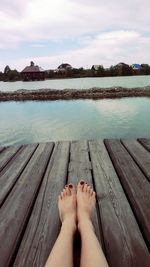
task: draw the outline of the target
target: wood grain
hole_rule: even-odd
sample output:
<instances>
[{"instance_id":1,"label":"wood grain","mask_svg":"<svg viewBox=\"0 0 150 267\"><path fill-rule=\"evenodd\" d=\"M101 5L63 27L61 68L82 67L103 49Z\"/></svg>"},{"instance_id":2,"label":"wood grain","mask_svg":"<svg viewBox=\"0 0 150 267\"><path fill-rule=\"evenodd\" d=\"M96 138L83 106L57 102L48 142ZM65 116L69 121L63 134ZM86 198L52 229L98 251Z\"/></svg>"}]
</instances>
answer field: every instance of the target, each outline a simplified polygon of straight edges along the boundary
<instances>
[{"instance_id":1,"label":"wood grain","mask_svg":"<svg viewBox=\"0 0 150 267\"><path fill-rule=\"evenodd\" d=\"M64 186L67 174L67 169L69 157L69 142L63 142L63 143L57 142L52 155L45 175L37 198L33 211L31 216L20 247L18 253L17 257L13 266L16 267L30 267L34 266L43 267L46 261L55 241L60 230L60 224L57 205L58 197L60 193Z\"/></svg>"},{"instance_id":2,"label":"wood grain","mask_svg":"<svg viewBox=\"0 0 150 267\"><path fill-rule=\"evenodd\" d=\"M122 185L128 197L133 210L136 216L138 222L141 228L148 245L150 245L150 208L149 210L150 204L150 184L144 175L135 162L121 143L117 140L106 140L105 142L111 158L118 174Z\"/></svg>"},{"instance_id":3,"label":"wood grain","mask_svg":"<svg viewBox=\"0 0 150 267\"><path fill-rule=\"evenodd\" d=\"M0 153L6 148L4 147L0 147Z\"/></svg>"},{"instance_id":4,"label":"wood grain","mask_svg":"<svg viewBox=\"0 0 150 267\"><path fill-rule=\"evenodd\" d=\"M76 185L77 185L80 180L82 179L84 180L93 187L94 187L91 170L91 163L89 157L89 149L87 141L72 141L71 144L70 155L70 159L68 171L68 183L72 183ZM99 212L98 207L97 205L93 218L93 222L96 234L100 243L103 247L103 243L101 229L98 218L99 218ZM77 242L75 242L75 251L74 249L75 258L74 265L76 266L80 266L80 248L81 246L79 237L77 237Z\"/></svg>"},{"instance_id":5,"label":"wood grain","mask_svg":"<svg viewBox=\"0 0 150 267\"><path fill-rule=\"evenodd\" d=\"M150 153L150 139L141 138L137 140L140 142Z\"/></svg>"},{"instance_id":6,"label":"wood grain","mask_svg":"<svg viewBox=\"0 0 150 267\"><path fill-rule=\"evenodd\" d=\"M25 227L33 205L41 182L52 150L53 144L40 144L34 154L31 160L26 167L5 202L0 211L0 267L9 266L19 243L21 238L22 233Z\"/></svg>"},{"instance_id":7,"label":"wood grain","mask_svg":"<svg viewBox=\"0 0 150 267\"><path fill-rule=\"evenodd\" d=\"M127 140L123 139L122 142L123 144L130 154L134 159L137 164L141 169L145 175L148 179L150 182L150 153L139 143L135 140Z\"/></svg>"},{"instance_id":8,"label":"wood grain","mask_svg":"<svg viewBox=\"0 0 150 267\"><path fill-rule=\"evenodd\" d=\"M2 151L2 153L0 155L0 172L6 165L14 156L21 147L22 146L11 146Z\"/></svg>"},{"instance_id":9,"label":"wood grain","mask_svg":"<svg viewBox=\"0 0 150 267\"><path fill-rule=\"evenodd\" d=\"M30 159L35 150L37 146L38 145L32 145L28 146L23 146L14 157L12 162L11 160L2 171L0 174L0 207L1 207L6 197L21 174L26 165Z\"/></svg>"},{"instance_id":10,"label":"wood grain","mask_svg":"<svg viewBox=\"0 0 150 267\"><path fill-rule=\"evenodd\" d=\"M1 205L0 210L0 267L43 267L56 240L60 230L60 224L57 205L57 199L58 195L66 183L72 183L76 184L82 179L89 183L95 190L97 194L97 204L93 220L98 238L103 247L104 252L108 260L110 267L142 267L149 267L150 257L148 250L150 239L150 213L149 209L150 203L150 184L148 179L149 171L149 161L147 161L150 150L150 139L126 140L121 141L108 139L104 142L101 140L89 141L83 140L79 141L48 143L6 147L0 151L0 201ZM81 242L79 234L76 235L74 245L74 266L79 267L81 247Z\"/></svg>"},{"instance_id":11,"label":"wood grain","mask_svg":"<svg viewBox=\"0 0 150 267\"><path fill-rule=\"evenodd\" d=\"M105 245L109 266L114 267L127 267L133 266L137 267L144 266L149 266L149 254L142 236L139 228L133 214L131 208L125 195L119 180L113 166L105 147L102 141L90 141L89 144L92 164L95 183L96 185L99 208L100 208L101 219Z\"/></svg>"}]
</instances>

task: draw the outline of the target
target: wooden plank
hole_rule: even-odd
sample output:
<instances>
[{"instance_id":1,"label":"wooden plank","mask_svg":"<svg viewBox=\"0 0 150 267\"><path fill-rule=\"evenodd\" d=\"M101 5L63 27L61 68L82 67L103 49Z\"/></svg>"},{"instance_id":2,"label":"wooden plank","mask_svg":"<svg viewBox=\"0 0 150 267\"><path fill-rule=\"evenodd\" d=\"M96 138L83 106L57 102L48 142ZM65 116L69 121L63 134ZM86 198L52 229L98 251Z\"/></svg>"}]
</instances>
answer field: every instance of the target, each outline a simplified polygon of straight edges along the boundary
<instances>
[{"instance_id":1,"label":"wooden plank","mask_svg":"<svg viewBox=\"0 0 150 267\"><path fill-rule=\"evenodd\" d=\"M140 142L150 153L150 139L141 138L137 140Z\"/></svg>"},{"instance_id":2,"label":"wooden plank","mask_svg":"<svg viewBox=\"0 0 150 267\"><path fill-rule=\"evenodd\" d=\"M71 144L70 155L70 159L68 171L68 183L72 183L76 185L82 178L94 188L94 185L92 180L91 167L91 163L89 157L89 150L87 141L73 141ZM103 247L103 243L101 229L99 222L99 212L98 207L97 205L93 218L93 223L95 228L96 234L99 240ZM80 249L81 243L80 245L80 240L77 235L77 241L76 239L75 245L74 256L75 254L74 266L80 266Z\"/></svg>"},{"instance_id":3,"label":"wooden plank","mask_svg":"<svg viewBox=\"0 0 150 267\"><path fill-rule=\"evenodd\" d=\"M9 147L8 147L3 151L2 152L0 155L0 172L6 165L13 157L21 147L22 146L11 146Z\"/></svg>"},{"instance_id":4,"label":"wooden plank","mask_svg":"<svg viewBox=\"0 0 150 267\"><path fill-rule=\"evenodd\" d=\"M91 163L89 158L89 154L88 152L89 150L87 141L73 141L71 144L70 155L70 159L68 171L68 182L77 185L78 182L82 179L86 181L88 183L94 188L94 185L92 180L91 167ZM98 220L97 213L96 211L94 217L93 221L96 231L99 240L102 244L102 239L100 234L100 230Z\"/></svg>"},{"instance_id":5,"label":"wooden plank","mask_svg":"<svg viewBox=\"0 0 150 267\"><path fill-rule=\"evenodd\" d=\"M87 178L84 175L86 174L81 170L88 170L88 174L90 169L91 172L91 163L89 159L89 157L88 150L89 152L87 141L72 141L71 143L70 154L69 171L69 172L74 171L75 173L76 178L77 178L75 182L78 183L79 180ZM92 186L93 185L92 180L90 177L89 182ZM78 170L79 167L79 172Z\"/></svg>"},{"instance_id":6,"label":"wooden plank","mask_svg":"<svg viewBox=\"0 0 150 267\"><path fill-rule=\"evenodd\" d=\"M57 206L58 196L64 186L66 179L67 173L67 169L69 157L69 142L58 142L55 146L54 150L41 186L36 202L31 216L20 247L13 267L30 267L34 266L43 267L46 261L56 239L60 229L60 223L58 214L58 210Z\"/></svg>"},{"instance_id":7,"label":"wooden plank","mask_svg":"<svg viewBox=\"0 0 150 267\"><path fill-rule=\"evenodd\" d=\"M37 146L37 144L33 144L35 145L27 145L23 146L13 158L5 167L0 174L0 207L1 207L6 197L17 180L34 152Z\"/></svg>"},{"instance_id":8,"label":"wooden plank","mask_svg":"<svg viewBox=\"0 0 150 267\"><path fill-rule=\"evenodd\" d=\"M0 153L6 148L4 147L0 147Z\"/></svg>"},{"instance_id":9,"label":"wooden plank","mask_svg":"<svg viewBox=\"0 0 150 267\"><path fill-rule=\"evenodd\" d=\"M32 158L22 173L19 179L13 188L11 192L6 200L3 205L0 211L0 267L4 267L11 265L15 253L25 227L36 197L41 183L47 166L50 155L52 151L53 145L52 143L48 144L40 144L34 154Z\"/></svg>"},{"instance_id":10,"label":"wooden plank","mask_svg":"<svg viewBox=\"0 0 150 267\"><path fill-rule=\"evenodd\" d=\"M139 228L124 192L118 178L108 154L104 145L102 141L90 141L89 143L91 159L93 170L94 179L97 191L98 203L99 205L105 246L108 262L110 267L130 267L130 266L134 267L149 266L149 262L150 258L146 245L142 236Z\"/></svg>"},{"instance_id":11,"label":"wooden plank","mask_svg":"<svg viewBox=\"0 0 150 267\"><path fill-rule=\"evenodd\" d=\"M135 140L127 140L123 139L122 142L123 144L126 148L130 154L134 159L145 175L149 180L150 182L150 153L139 143Z\"/></svg>"},{"instance_id":12,"label":"wooden plank","mask_svg":"<svg viewBox=\"0 0 150 267\"><path fill-rule=\"evenodd\" d=\"M105 143L109 152L111 158L118 174L123 187L130 201L130 203L135 214L138 222L143 232L146 241L147 241L148 245L150 245L150 212L149 208L150 206L150 184L127 151L121 143L117 140L106 140Z\"/></svg>"}]
</instances>

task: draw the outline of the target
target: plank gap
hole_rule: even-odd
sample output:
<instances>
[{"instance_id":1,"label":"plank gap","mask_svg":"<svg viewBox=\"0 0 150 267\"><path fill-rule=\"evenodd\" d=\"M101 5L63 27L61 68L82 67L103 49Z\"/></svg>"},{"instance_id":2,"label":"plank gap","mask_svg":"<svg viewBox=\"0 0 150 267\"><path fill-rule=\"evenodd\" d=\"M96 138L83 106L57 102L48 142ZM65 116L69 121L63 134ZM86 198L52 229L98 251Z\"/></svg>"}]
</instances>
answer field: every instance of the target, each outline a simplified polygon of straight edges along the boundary
<instances>
[{"instance_id":1,"label":"plank gap","mask_svg":"<svg viewBox=\"0 0 150 267\"><path fill-rule=\"evenodd\" d=\"M99 228L101 239L101 245L103 250L106 256L106 248L104 240L104 236L102 226L101 218L101 214L98 203L97 193L96 186L94 178L93 168L92 166L91 168L91 174L93 186L93 188L96 193L96 209L98 221ZM89 160L91 164L91 167L92 165L91 158L90 150L89 145L89 141L88 143L88 148Z\"/></svg>"},{"instance_id":2,"label":"plank gap","mask_svg":"<svg viewBox=\"0 0 150 267\"><path fill-rule=\"evenodd\" d=\"M16 181L14 181L14 182L7 193L0 205L0 209L2 207L7 198L14 187L19 179L19 178L22 174L25 169L33 156L39 145L38 143L35 149L31 155L29 159L26 163L22 170L18 175L16 179ZM16 158L20 150L16 153L15 158ZM3 170L4 172L4 169Z\"/></svg>"},{"instance_id":3,"label":"plank gap","mask_svg":"<svg viewBox=\"0 0 150 267\"><path fill-rule=\"evenodd\" d=\"M10 161L11 163L16 156L18 152L19 154L19 152L22 148L24 146L19 146L17 150L15 151L17 152L12 153L14 154L9 157L9 155L7 160L6 158L6 160L2 166L0 168L0 172L2 172L4 168L6 168L8 165L9 167ZM8 146L6 150L5 148L2 152L2 153L6 151L7 151L7 149L11 148L9 147ZM13 149L15 147L14 145Z\"/></svg>"},{"instance_id":4,"label":"plank gap","mask_svg":"<svg viewBox=\"0 0 150 267\"><path fill-rule=\"evenodd\" d=\"M150 139L138 138L137 140L149 153L150 151Z\"/></svg>"},{"instance_id":5,"label":"plank gap","mask_svg":"<svg viewBox=\"0 0 150 267\"><path fill-rule=\"evenodd\" d=\"M130 199L130 197L127 192L123 184L121 175L120 174L117 168L116 164L114 164L114 159L113 161L114 156L112 155L110 149L109 151L109 147L107 147L107 140L110 140L108 139L104 139L104 143L107 150L107 151L112 163L115 170L119 179L121 185L125 195L127 199L131 209L133 213L139 228L142 235L144 241L147 247L148 251L150 251L150 248L148 240L146 237L146 234L144 232L143 227L140 221L140 219L138 219L138 217L136 213L136 211L132 202ZM120 139L121 146L122 145L123 145L121 141ZM140 167L137 165L136 163L137 167ZM127 148L126 151L128 152ZM124 145L123 147L125 148ZM131 156L130 153L129 155ZM144 176L146 179L145 175ZM140 170L141 172L141 169ZM143 175L143 172L142 173Z\"/></svg>"},{"instance_id":6,"label":"plank gap","mask_svg":"<svg viewBox=\"0 0 150 267\"><path fill-rule=\"evenodd\" d=\"M146 180L147 179L149 183L149 178L146 174L146 173L143 168L143 167L139 165L141 164L139 164L137 159L136 159L132 153L126 146L124 143L124 142L121 138L120 142L131 157L139 169L140 169L143 174ZM139 141L139 144L146 150L147 153L147 151L144 146L142 146L142 145Z\"/></svg>"},{"instance_id":7,"label":"plank gap","mask_svg":"<svg viewBox=\"0 0 150 267\"><path fill-rule=\"evenodd\" d=\"M19 248L21 244L23 238L27 227L31 216L34 208L34 206L36 202L36 200L38 196L40 189L48 167L51 157L52 156L55 145L53 143L53 145L52 149L48 158L48 160L46 164L45 169L43 172L41 180L38 186L37 190L33 199L33 203L32 201L28 214L28 215L25 220L24 225L24 226L20 235L20 237L15 249L15 250L8 266L8 267L12 267L15 261L16 257L18 253ZM33 155L35 152L34 150L34 152Z\"/></svg>"},{"instance_id":8,"label":"plank gap","mask_svg":"<svg viewBox=\"0 0 150 267\"><path fill-rule=\"evenodd\" d=\"M68 183L69 179L69 170L71 155L71 142L69 142L69 151L68 158L67 171L66 179L65 184L68 184L69 182Z\"/></svg>"},{"instance_id":9,"label":"plank gap","mask_svg":"<svg viewBox=\"0 0 150 267\"><path fill-rule=\"evenodd\" d=\"M0 153L4 151L6 148L7 147L0 147Z\"/></svg>"}]
</instances>

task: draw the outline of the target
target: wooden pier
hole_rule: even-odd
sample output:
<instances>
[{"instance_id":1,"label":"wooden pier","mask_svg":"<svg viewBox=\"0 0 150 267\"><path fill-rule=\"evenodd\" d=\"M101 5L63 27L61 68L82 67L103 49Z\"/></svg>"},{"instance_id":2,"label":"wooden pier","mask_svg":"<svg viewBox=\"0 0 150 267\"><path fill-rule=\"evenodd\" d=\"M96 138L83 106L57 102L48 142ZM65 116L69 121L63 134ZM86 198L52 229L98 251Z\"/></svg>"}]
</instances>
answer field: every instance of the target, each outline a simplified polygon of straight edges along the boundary
<instances>
[{"instance_id":1,"label":"wooden pier","mask_svg":"<svg viewBox=\"0 0 150 267\"><path fill-rule=\"evenodd\" d=\"M93 186L97 194L97 205L94 218L95 231L104 251L110 267L150 267L150 256L149 252L150 244L150 139L126 140L122 140L106 139L108 140L81 141L32 144L33 145L13 146L0 148L0 267L43 267L57 237L60 229L60 224L57 207L57 199L58 195L66 183L72 183L76 184L80 179L84 179ZM77 233L74 244L74 257L75 267L79 266L80 248L80 238Z\"/></svg>"}]
</instances>

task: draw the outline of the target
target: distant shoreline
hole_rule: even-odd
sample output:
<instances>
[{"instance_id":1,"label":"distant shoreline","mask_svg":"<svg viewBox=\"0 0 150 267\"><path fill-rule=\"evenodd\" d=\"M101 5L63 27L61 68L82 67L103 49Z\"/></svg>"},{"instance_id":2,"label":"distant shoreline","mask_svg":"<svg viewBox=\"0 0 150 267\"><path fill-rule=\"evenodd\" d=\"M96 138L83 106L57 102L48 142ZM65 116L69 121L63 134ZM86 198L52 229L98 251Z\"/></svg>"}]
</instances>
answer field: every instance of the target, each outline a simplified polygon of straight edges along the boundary
<instances>
[{"instance_id":1,"label":"distant shoreline","mask_svg":"<svg viewBox=\"0 0 150 267\"><path fill-rule=\"evenodd\" d=\"M125 88L119 87L103 88L99 88L95 87L95 88L81 90L75 89L70 89L58 90L50 89L28 90L19 90L11 92L11 91L8 92L0 91L0 101L25 101L30 100L28 101L40 100L44 101L49 100L64 100L85 99L95 99L112 98L133 97L150 97L150 86L145 86L147 87L135 88Z\"/></svg>"}]
</instances>

